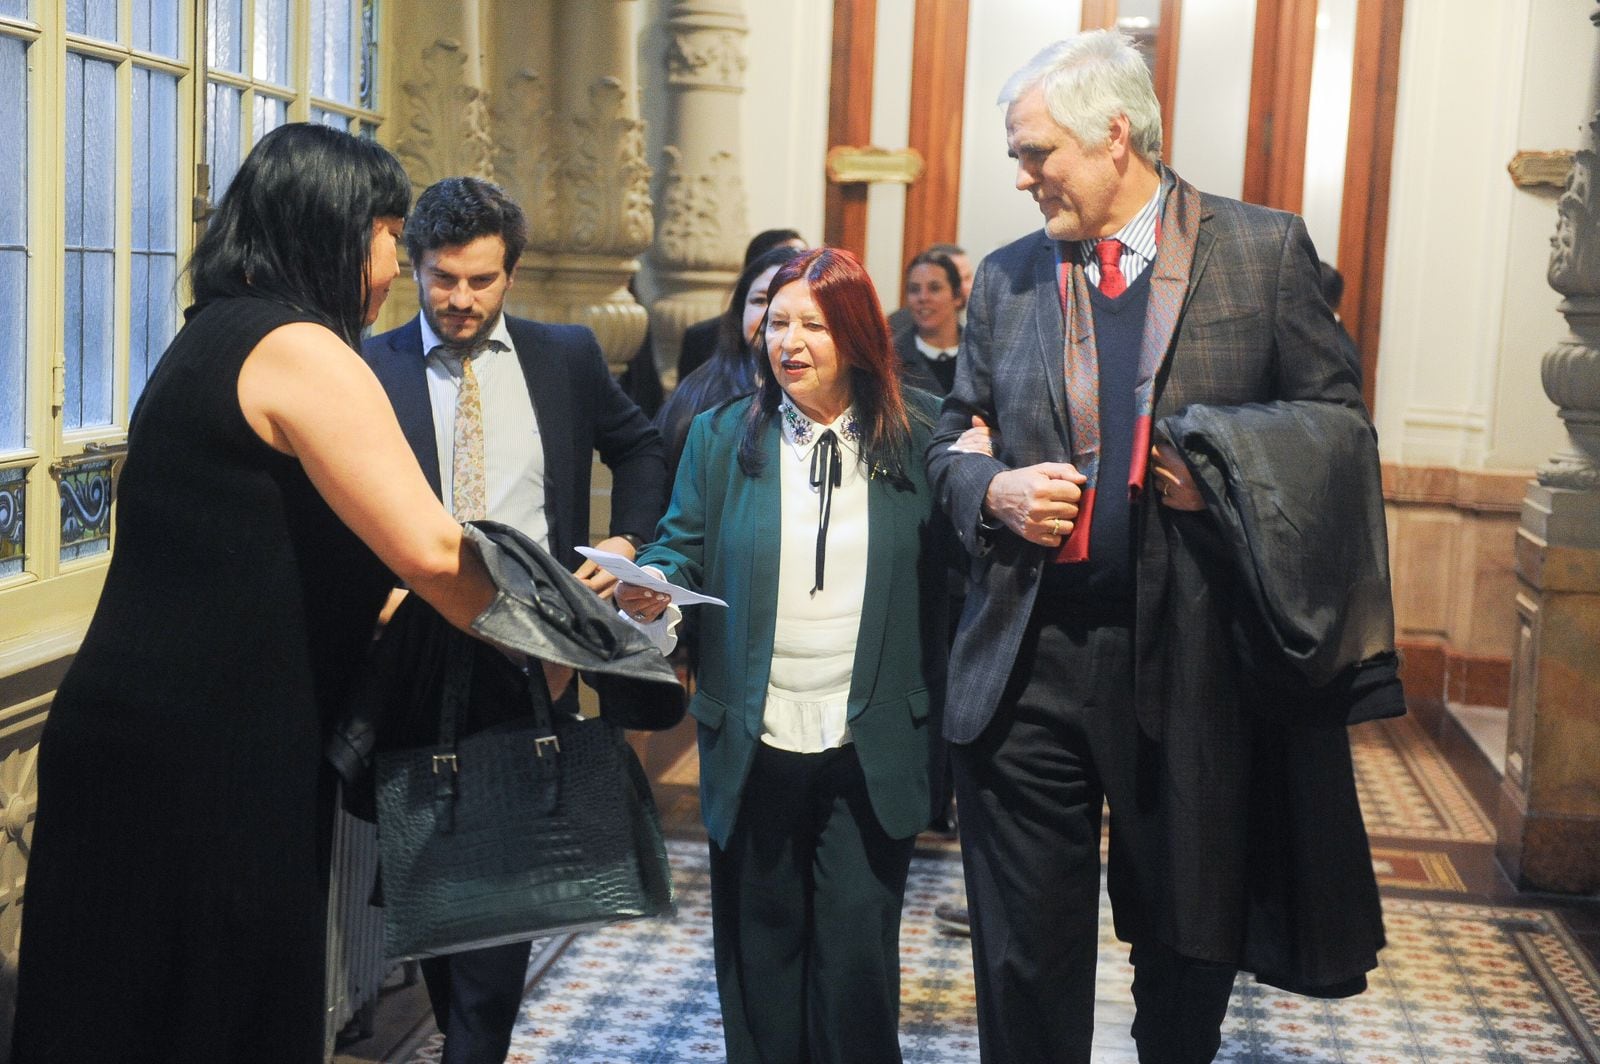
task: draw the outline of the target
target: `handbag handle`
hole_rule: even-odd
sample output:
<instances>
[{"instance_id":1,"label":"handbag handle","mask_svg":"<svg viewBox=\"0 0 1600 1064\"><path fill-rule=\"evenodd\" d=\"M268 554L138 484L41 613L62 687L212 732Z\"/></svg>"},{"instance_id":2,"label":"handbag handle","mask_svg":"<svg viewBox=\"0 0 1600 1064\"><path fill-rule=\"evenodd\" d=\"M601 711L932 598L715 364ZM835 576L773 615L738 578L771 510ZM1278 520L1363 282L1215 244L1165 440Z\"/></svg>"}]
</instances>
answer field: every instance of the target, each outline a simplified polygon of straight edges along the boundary
<instances>
[{"instance_id":1,"label":"handbag handle","mask_svg":"<svg viewBox=\"0 0 1600 1064\"><path fill-rule=\"evenodd\" d=\"M447 644L445 668L440 708L438 743L431 759L435 783L434 792L435 821L440 831L453 831L456 788L459 765L456 749L458 728L470 693L474 664L474 641L463 633L451 631Z\"/></svg>"}]
</instances>

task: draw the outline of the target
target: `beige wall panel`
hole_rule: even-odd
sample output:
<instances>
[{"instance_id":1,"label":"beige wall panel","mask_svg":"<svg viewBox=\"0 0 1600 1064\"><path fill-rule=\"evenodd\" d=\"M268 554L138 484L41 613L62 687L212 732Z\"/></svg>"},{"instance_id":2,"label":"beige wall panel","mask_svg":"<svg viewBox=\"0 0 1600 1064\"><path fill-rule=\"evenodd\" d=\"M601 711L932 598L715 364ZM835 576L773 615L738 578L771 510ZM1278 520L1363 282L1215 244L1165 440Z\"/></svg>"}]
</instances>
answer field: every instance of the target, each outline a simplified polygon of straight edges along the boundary
<instances>
[{"instance_id":1,"label":"beige wall panel","mask_svg":"<svg viewBox=\"0 0 1600 1064\"><path fill-rule=\"evenodd\" d=\"M1461 516L1451 511L1432 506L1396 507L1395 568L1393 575L1397 634L1402 638L1434 637L1449 639L1451 626L1453 591L1461 530Z\"/></svg>"}]
</instances>

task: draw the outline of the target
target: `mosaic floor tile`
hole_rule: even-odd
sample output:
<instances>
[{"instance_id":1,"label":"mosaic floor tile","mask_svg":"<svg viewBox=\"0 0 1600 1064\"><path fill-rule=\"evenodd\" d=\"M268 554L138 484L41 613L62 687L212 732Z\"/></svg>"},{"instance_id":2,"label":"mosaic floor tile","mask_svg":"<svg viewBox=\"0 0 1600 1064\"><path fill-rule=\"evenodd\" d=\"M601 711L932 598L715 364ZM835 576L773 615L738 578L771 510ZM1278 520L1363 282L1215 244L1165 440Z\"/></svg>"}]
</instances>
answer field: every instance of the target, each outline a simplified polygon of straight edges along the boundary
<instances>
[{"instance_id":1,"label":"mosaic floor tile","mask_svg":"<svg viewBox=\"0 0 1600 1064\"><path fill-rule=\"evenodd\" d=\"M1368 833L1373 835L1457 842L1492 842L1495 836L1491 819L1465 789L1413 716L1364 723L1350 730L1358 794Z\"/></svg>"},{"instance_id":2,"label":"mosaic floor tile","mask_svg":"<svg viewBox=\"0 0 1600 1064\"><path fill-rule=\"evenodd\" d=\"M1557 914L1543 910L1389 898L1384 903L1391 943L1365 994L1338 1002L1301 998L1242 979L1235 986L1218 1061L1230 1064L1347 1064L1600 1064L1600 978ZM704 842L672 841L669 850L682 901L677 919L623 925L575 938L537 981L524 1003L508 1064L676 1064L724 1059L712 966ZM902 937L902 1045L907 1064L964 1064L978 1059L969 940L938 931L931 909L961 894L960 862L939 853L919 855L912 863ZM1109 906L1103 899L1094 1060L1098 1064L1134 1064L1127 950L1110 934ZM439 1061L437 1038L406 1059L407 1064Z\"/></svg>"}]
</instances>

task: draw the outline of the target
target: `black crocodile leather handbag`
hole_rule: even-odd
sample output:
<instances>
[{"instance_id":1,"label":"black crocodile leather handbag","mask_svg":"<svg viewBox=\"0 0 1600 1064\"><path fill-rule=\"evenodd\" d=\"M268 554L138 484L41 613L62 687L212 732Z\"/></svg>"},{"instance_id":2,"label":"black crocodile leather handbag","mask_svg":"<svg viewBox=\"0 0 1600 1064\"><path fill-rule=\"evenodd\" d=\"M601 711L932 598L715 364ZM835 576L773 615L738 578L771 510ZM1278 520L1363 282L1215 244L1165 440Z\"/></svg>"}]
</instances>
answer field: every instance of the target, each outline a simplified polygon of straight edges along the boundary
<instances>
[{"instance_id":1,"label":"black crocodile leather handbag","mask_svg":"<svg viewBox=\"0 0 1600 1064\"><path fill-rule=\"evenodd\" d=\"M457 739L471 683L472 639L453 632L443 688L438 744L378 754L376 794L388 957L394 960L439 955L599 926L615 921L672 914L674 897L659 818L645 774L619 729L601 719L582 719L554 713L541 670L532 668L529 685L532 713Z\"/></svg>"}]
</instances>

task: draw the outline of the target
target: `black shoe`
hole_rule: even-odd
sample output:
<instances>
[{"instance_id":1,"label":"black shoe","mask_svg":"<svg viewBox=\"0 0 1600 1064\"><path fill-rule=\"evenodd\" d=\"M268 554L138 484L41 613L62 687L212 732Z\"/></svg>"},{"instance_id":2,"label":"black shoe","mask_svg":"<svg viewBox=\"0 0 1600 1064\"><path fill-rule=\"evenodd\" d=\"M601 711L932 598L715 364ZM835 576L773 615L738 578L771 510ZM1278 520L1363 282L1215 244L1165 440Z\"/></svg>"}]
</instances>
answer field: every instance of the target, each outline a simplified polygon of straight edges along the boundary
<instances>
[{"instance_id":1,"label":"black shoe","mask_svg":"<svg viewBox=\"0 0 1600 1064\"><path fill-rule=\"evenodd\" d=\"M949 933L961 935L970 935L970 921L967 907L948 903L942 903L935 906L934 915L936 920L944 931Z\"/></svg>"}]
</instances>

